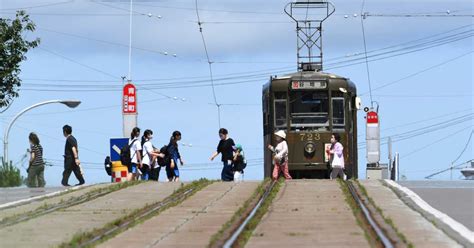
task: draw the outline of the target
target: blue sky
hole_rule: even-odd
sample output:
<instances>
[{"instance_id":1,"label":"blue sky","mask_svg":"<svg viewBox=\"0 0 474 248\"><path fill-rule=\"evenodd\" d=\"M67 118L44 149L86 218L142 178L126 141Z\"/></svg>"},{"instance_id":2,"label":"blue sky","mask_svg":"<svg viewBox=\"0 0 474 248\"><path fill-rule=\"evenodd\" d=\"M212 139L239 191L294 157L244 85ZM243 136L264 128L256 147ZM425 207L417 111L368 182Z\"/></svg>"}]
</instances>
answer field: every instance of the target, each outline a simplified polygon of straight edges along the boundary
<instances>
[{"instance_id":1,"label":"blue sky","mask_svg":"<svg viewBox=\"0 0 474 248\"><path fill-rule=\"evenodd\" d=\"M10 158L18 162L28 147L28 133L33 131L38 133L44 148L45 157L55 166L48 167L45 174L48 185L59 185L61 175L64 144L61 128L65 123L70 124L77 139L87 182L91 183L109 181L101 165L109 150L109 138L122 136L120 104L122 77L128 74L128 38L129 29L128 3L124 1L52 1L0 0L1 18L12 17L16 9L25 7L37 25L37 32L27 34L27 38L41 37L41 45L27 54L28 60L22 64L22 85L19 97L0 118L3 130L14 114L31 104L52 99L80 99L83 103L76 109L70 110L61 105L49 105L34 110L21 117L12 129L9 141ZM401 154L401 173L411 180L420 179L429 174L445 168L461 153L473 128L473 99L472 76L473 60L472 17L384 17L370 16L364 21L368 51L375 50L435 35L433 39L458 34L465 38L422 50L369 63L374 100L378 102L382 129L381 136L407 138L393 144L393 150ZM180 148L187 165L182 168L182 179L190 180L202 177L220 178L221 163L208 161L218 142L218 122L211 89L209 82L209 71L197 23L194 0L150 1L135 1L133 23L131 79L139 88L138 97L139 125L142 129L151 128L155 133L154 145L159 147L167 142L172 131L179 130L183 133L183 144ZM204 34L217 84L215 88L217 101L223 104L221 122L229 131L232 138L243 145L248 159L253 160L246 171L245 179L260 179L264 176L261 161L263 149L261 119L261 86L272 76L296 70L296 44L295 26L282 11L287 1L215 1L199 0L199 5ZM364 106L370 105L366 66L361 64L331 69L332 58L342 57L346 61L363 51L363 43L360 18L352 15L359 14L362 1L333 1L337 12L324 23L323 44L328 71L351 79L356 84ZM443 15L448 9L452 15L472 15L472 1L380 1L366 0L365 10L371 14L392 14L419 13ZM359 178L365 178L365 149L359 149ZM456 163L463 162L473 158L472 139L466 150ZM365 131L362 110L359 114L359 141L363 142ZM448 126L423 134L423 130L429 131L431 125L453 122ZM382 163L387 161L386 146L382 145ZM449 172L435 178L449 180ZM454 172L454 179L459 179L460 172Z\"/></svg>"}]
</instances>

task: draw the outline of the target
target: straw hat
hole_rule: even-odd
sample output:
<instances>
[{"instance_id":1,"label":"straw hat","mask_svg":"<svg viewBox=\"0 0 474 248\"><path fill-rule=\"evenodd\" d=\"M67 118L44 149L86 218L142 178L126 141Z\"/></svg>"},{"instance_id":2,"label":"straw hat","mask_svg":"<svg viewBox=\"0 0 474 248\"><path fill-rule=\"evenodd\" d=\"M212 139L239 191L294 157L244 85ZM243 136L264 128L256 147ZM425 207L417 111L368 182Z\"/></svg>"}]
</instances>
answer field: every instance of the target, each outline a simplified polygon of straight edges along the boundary
<instances>
[{"instance_id":1,"label":"straw hat","mask_svg":"<svg viewBox=\"0 0 474 248\"><path fill-rule=\"evenodd\" d=\"M286 133L282 130L280 130L276 132L275 135L281 137L282 139L286 139Z\"/></svg>"}]
</instances>

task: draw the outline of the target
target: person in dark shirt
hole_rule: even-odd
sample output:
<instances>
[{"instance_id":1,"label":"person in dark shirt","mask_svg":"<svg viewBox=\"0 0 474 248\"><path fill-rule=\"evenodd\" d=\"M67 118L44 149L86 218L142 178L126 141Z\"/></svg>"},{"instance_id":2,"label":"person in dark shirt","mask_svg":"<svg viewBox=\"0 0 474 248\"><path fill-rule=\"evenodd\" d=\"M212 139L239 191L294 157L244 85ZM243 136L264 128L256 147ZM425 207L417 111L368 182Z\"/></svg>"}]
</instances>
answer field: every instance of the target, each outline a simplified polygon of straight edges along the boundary
<instances>
[{"instance_id":1,"label":"person in dark shirt","mask_svg":"<svg viewBox=\"0 0 474 248\"><path fill-rule=\"evenodd\" d=\"M234 177L234 174L232 170L233 150L233 146L235 145L234 141L230 138L228 137L228 133L227 129L223 128L222 127L219 131L219 133L220 141L217 147L217 149L212 155L209 160L213 161L215 157L217 157L219 153L222 155L221 161L223 162L223 168L221 173L221 177L222 181L233 181Z\"/></svg>"},{"instance_id":2,"label":"person in dark shirt","mask_svg":"<svg viewBox=\"0 0 474 248\"><path fill-rule=\"evenodd\" d=\"M66 138L65 150L64 157L64 169L62 181L62 186L70 186L68 182L71 172L75 172L74 173L79 182L77 185L81 185L85 183L85 182L80 166L80 161L78 155L78 150L77 141L73 135L72 137L72 127L66 124L63 128L63 134Z\"/></svg>"},{"instance_id":3,"label":"person in dark shirt","mask_svg":"<svg viewBox=\"0 0 474 248\"><path fill-rule=\"evenodd\" d=\"M171 136L170 141L167 147L167 153L168 153L170 157L170 161L168 165L166 166L166 170L169 183L173 181L178 182L179 180L179 175L178 160L180 161L180 165L183 166L184 162L179 152L178 147L178 141L181 140L181 133L178 131L174 131Z\"/></svg>"}]
</instances>

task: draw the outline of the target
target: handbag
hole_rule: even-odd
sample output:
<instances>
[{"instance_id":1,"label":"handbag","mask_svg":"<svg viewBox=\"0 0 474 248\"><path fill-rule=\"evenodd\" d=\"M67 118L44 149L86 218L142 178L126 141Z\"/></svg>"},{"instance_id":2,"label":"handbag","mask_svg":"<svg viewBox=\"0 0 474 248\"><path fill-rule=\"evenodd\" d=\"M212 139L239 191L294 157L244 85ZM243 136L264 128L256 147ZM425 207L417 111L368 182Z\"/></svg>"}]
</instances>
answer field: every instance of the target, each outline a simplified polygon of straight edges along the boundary
<instances>
[{"instance_id":1,"label":"handbag","mask_svg":"<svg viewBox=\"0 0 474 248\"><path fill-rule=\"evenodd\" d=\"M342 162L344 158L342 154L340 158L337 154L334 154L333 159L331 165L332 168L336 167L341 168L343 167L343 163Z\"/></svg>"}]
</instances>

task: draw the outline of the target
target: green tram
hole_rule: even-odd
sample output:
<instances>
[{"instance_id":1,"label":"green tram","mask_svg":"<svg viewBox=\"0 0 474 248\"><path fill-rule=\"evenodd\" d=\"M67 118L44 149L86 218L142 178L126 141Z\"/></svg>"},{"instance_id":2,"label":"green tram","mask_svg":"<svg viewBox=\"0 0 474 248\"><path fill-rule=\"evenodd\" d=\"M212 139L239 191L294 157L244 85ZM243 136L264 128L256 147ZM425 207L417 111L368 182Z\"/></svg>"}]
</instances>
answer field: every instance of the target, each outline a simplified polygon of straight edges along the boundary
<instances>
[{"instance_id":1,"label":"green tram","mask_svg":"<svg viewBox=\"0 0 474 248\"><path fill-rule=\"evenodd\" d=\"M339 133L344 149L345 170L348 178L358 178L357 121L357 110L361 102L356 94L356 85L347 78L331 74L315 71L301 71L295 73L272 77L268 83L263 86L262 98L263 102L264 160L264 177L270 177L273 169L272 158L272 152L266 148L269 143L275 145L274 133L279 130L283 130L287 133L289 172L293 178L329 178L329 158L325 151L326 146L330 146L331 133Z\"/></svg>"}]
</instances>

